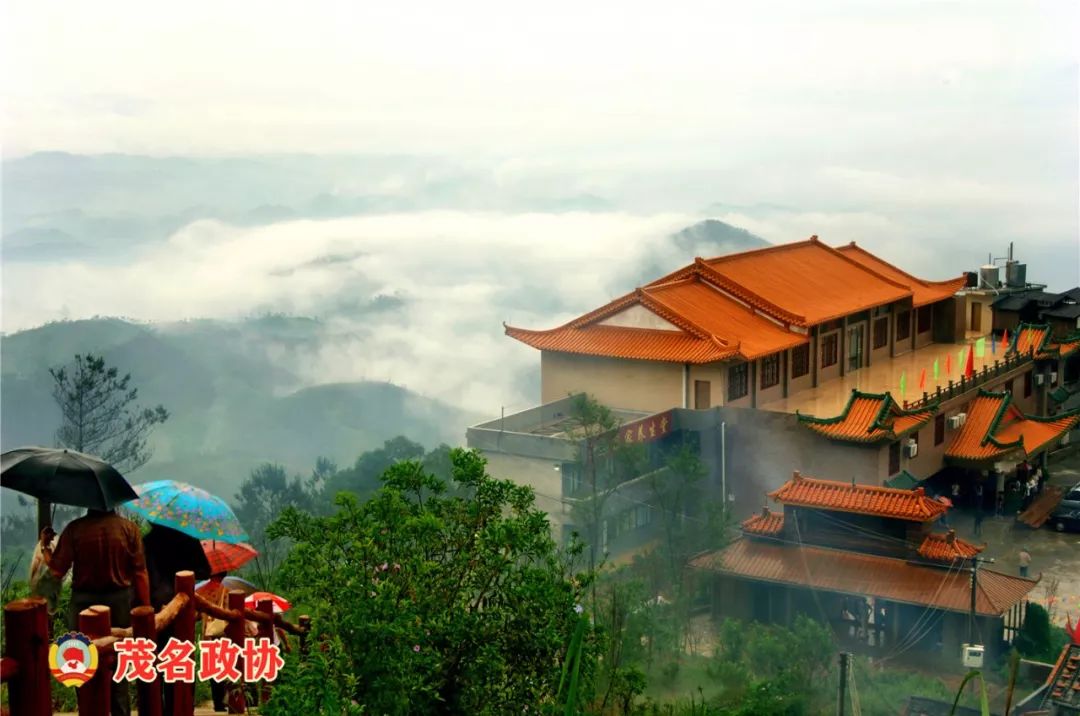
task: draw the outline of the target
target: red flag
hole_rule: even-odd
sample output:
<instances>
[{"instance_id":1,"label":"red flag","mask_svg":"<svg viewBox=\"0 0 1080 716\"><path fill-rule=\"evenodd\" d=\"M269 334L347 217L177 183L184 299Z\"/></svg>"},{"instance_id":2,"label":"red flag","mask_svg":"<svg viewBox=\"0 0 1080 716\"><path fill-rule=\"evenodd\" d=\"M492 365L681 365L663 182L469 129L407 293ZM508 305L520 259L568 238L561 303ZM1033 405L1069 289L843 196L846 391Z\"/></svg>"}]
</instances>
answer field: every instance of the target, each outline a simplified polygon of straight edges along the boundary
<instances>
[{"instance_id":1,"label":"red flag","mask_svg":"<svg viewBox=\"0 0 1080 716\"><path fill-rule=\"evenodd\" d=\"M951 352L946 355L945 370L947 376L951 376L951 371L952 367L951 362Z\"/></svg>"},{"instance_id":2,"label":"red flag","mask_svg":"<svg viewBox=\"0 0 1080 716\"><path fill-rule=\"evenodd\" d=\"M1009 343L1008 336L1008 332L1007 328L1003 331L1002 340L1002 347L1003 351L1007 351Z\"/></svg>"},{"instance_id":3,"label":"red flag","mask_svg":"<svg viewBox=\"0 0 1080 716\"><path fill-rule=\"evenodd\" d=\"M974 361L974 355L973 348L969 346L964 374L966 378L971 378L975 376Z\"/></svg>"},{"instance_id":4,"label":"red flag","mask_svg":"<svg viewBox=\"0 0 1080 716\"><path fill-rule=\"evenodd\" d=\"M926 384L926 371L925 366L921 371L919 381L919 390L925 390Z\"/></svg>"},{"instance_id":5,"label":"red flag","mask_svg":"<svg viewBox=\"0 0 1080 716\"><path fill-rule=\"evenodd\" d=\"M1066 632L1071 638L1073 644L1080 645L1080 621L1079 619L1074 629L1074 627L1071 622L1071 615L1067 614L1067 619Z\"/></svg>"}]
</instances>

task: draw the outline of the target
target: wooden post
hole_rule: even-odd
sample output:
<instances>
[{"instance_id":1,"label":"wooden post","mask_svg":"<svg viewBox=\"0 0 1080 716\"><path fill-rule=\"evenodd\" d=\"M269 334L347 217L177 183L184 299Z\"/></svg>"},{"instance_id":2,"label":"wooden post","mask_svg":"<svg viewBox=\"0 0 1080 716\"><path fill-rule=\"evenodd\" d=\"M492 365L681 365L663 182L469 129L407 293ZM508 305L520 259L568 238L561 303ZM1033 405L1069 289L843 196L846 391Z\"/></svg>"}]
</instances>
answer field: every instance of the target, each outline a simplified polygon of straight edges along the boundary
<instances>
[{"instance_id":1,"label":"wooden post","mask_svg":"<svg viewBox=\"0 0 1080 716\"><path fill-rule=\"evenodd\" d=\"M138 712L140 716L162 716L162 684L160 676L155 669L155 677L152 683L137 682L137 691ZM145 638L157 643L157 635L154 609L149 606L140 606L131 610L131 620L134 638Z\"/></svg>"},{"instance_id":2,"label":"wooden post","mask_svg":"<svg viewBox=\"0 0 1080 716\"><path fill-rule=\"evenodd\" d=\"M184 607L178 614L173 623L173 636L179 641L195 642L195 628L196 610L194 598L194 589L195 581L193 572L189 570L176 572L174 580L174 590L176 594L186 594L188 599ZM194 695L195 683L190 683L177 682L172 685L173 701L173 716L190 716L194 709Z\"/></svg>"},{"instance_id":3,"label":"wooden post","mask_svg":"<svg viewBox=\"0 0 1080 716\"><path fill-rule=\"evenodd\" d=\"M77 689L78 712L80 716L109 716L111 711L112 675L112 663L114 655L99 652L97 671L90 680ZM108 607L96 604L78 614L78 630L93 640L111 635L111 613Z\"/></svg>"},{"instance_id":4,"label":"wooden post","mask_svg":"<svg viewBox=\"0 0 1080 716\"><path fill-rule=\"evenodd\" d=\"M301 615L298 620L298 623L304 630L300 637L300 644L299 648L301 657L307 655L308 643L308 638L310 631L311 623L311 619L309 615Z\"/></svg>"},{"instance_id":5,"label":"wooden post","mask_svg":"<svg viewBox=\"0 0 1080 716\"><path fill-rule=\"evenodd\" d=\"M51 714L50 675L47 656L50 645L49 640L47 606L45 599L36 597L15 600L4 605L5 646L7 655L18 662L18 671L9 684L9 701L12 713L30 716L46 716Z\"/></svg>"},{"instance_id":6,"label":"wooden post","mask_svg":"<svg viewBox=\"0 0 1080 716\"><path fill-rule=\"evenodd\" d=\"M258 628L258 636L261 638L266 638L273 642L275 633L275 624L271 622L269 623L259 623ZM271 686L269 682L265 682L257 685L260 698L259 699L260 704L265 704L269 699ZM257 610L272 616L273 614L273 601L268 599L262 599L257 604Z\"/></svg>"},{"instance_id":7,"label":"wooden post","mask_svg":"<svg viewBox=\"0 0 1080 716\"><path fill-rule=\"evenodd\" d=\"M229 713L246 713L246 699L244 689L244 684L242 677L237 683L228 685L228 693L227 697ZM242 649L245 636L246 621L242 616L229 620L226 629L226 636L238 647ZM228 609L243 612L246 595L241 590L231 590L228 595ZM243 671L242 658L237 664L237 668Z\"/></svg>"}]
</instances>

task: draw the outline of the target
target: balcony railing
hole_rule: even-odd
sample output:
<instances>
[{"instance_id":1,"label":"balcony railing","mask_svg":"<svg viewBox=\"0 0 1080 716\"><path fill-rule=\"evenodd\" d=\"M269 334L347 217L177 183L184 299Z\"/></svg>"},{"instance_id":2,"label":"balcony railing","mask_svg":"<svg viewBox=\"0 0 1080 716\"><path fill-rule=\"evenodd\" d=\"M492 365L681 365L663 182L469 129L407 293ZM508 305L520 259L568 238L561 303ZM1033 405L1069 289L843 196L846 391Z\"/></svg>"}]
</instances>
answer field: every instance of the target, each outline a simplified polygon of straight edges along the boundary
<instances>
[{"instance_id":1,"label":"balcony railing","mask_svg":"<svg viewBox=\"0 0 1080 716\"><path fill-rule=\"evenodd\" d=\"M947 386L938 386L934 392L923 392L922 397L911 401L903 400L904 409L916 409L924 407L932 403L942 403L961 396L970 391L980 387L1007 373L1011 372L1027 364L1033 363L1035 358L1034 349L1026 353L1008 353L1003 360L995 360L993 365L984 365L981 371L976 371L971 378L962 375L958 381L949 380Z\"/></svg>"}]
</instances>

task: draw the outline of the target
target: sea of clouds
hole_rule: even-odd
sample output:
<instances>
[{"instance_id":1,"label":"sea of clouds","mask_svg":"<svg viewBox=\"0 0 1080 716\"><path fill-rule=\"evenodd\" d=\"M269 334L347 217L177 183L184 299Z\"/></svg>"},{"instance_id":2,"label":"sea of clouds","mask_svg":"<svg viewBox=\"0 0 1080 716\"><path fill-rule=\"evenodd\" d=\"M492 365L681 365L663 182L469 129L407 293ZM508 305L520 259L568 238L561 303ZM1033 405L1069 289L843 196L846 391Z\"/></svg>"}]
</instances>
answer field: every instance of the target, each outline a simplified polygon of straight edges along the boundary
<instances>
[{"instance_id":1,"label":"sea of clouds","mask_svg":"<svg viewBox=\"0 0 1080 716\"><path fill-rule=\"evenodd\" d=\"M485 416L537 403L539 362L538 353L504 336L503 323L532 328L554 327L700 255L724 254L725 246L676 247L670 235L704 217L679 213L640 215L625 213L494 213L441 211L276 223L257 227L238 227L215 221L196 221L159 243L140 246L123 261L109 266L77 260L43 263L5 263L3 331L10 332L57 320L116 315L140 321L165 322L194 318L240 319L270 313L316 317L324 333L311 349L283 353L277 358L307 385L360 380L385 380ZM718 217L777 243L803 239L814 232L833 246L854 240L926 279L946 278L976 267L985 255L978 242L912 241L913 233L928 230L914 221L861 212L810 213L779 209L771 212L728 212Z\"/></svg>"}]
</instances>

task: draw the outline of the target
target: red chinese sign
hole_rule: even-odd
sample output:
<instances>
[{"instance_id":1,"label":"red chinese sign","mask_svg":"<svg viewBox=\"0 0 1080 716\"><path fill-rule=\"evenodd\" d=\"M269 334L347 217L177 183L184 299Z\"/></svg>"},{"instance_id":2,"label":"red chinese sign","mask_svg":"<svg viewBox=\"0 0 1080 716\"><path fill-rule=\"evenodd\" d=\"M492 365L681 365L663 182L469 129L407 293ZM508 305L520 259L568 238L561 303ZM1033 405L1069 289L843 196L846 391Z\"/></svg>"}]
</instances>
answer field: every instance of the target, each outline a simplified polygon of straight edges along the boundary
<instances>
[{"instance_id":1,"label":"red chinese sign","mask_svg":"<svg viewBox=\"0 0 1080 716\"><path fill-rule=\"evenodd\" d=\"M661 438L673 431L673 411L664 412L623 425L619 429L620 440L624 443L629 444L648 443Z\"/></svg>"}]
</instances>

